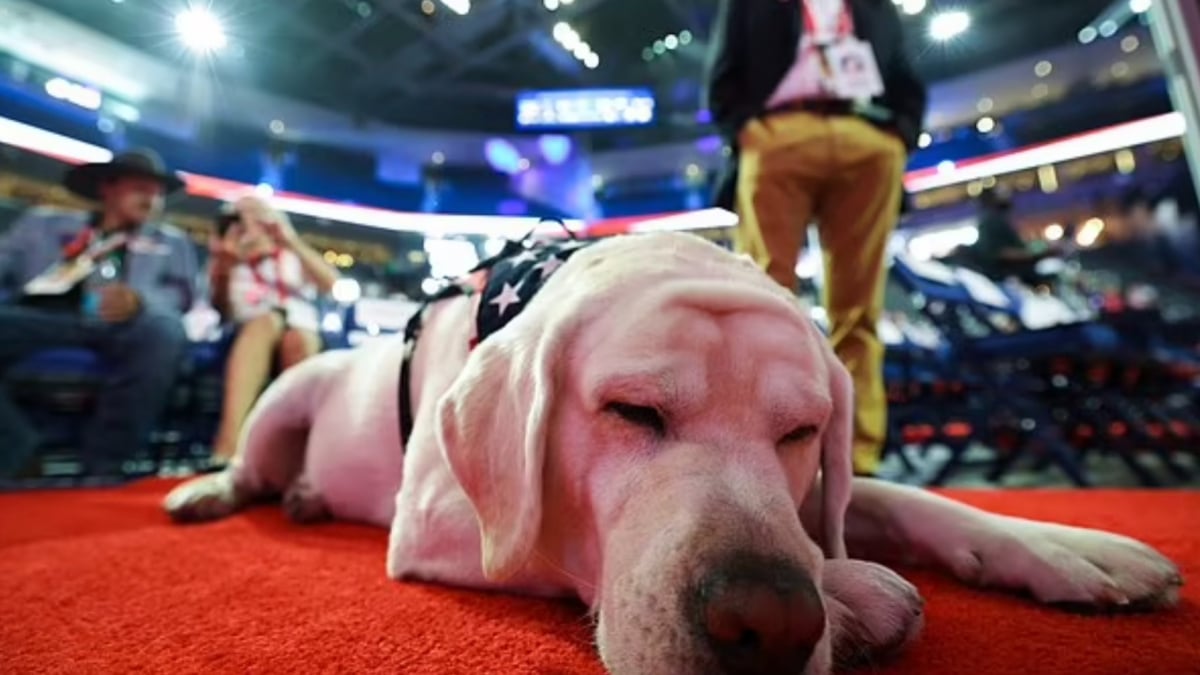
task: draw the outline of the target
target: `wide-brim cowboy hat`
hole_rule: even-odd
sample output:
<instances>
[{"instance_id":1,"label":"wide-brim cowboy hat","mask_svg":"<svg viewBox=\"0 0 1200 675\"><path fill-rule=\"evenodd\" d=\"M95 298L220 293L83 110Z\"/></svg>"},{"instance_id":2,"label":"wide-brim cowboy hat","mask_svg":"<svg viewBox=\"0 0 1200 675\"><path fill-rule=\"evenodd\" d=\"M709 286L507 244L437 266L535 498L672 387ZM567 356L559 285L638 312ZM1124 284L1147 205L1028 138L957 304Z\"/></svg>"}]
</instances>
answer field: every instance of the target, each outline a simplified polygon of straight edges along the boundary
<instances>
[{"instance_id":1,"label":"wide-brim cowboy hat","mask_svg":"<svg viewBox=\"0 0 1200 675\"><path fill-rule=\"evenodd\" d=\"M177 191L185 185L184 181L176 172L167 170L160 156L151 150L129 150L115 156L108 162L89 163L74 167L65 174L63 184L74 193L89 199L100 200L100 186L116 178L132 176L156 179L167 194Z\"/></svg>"}]
</instances>

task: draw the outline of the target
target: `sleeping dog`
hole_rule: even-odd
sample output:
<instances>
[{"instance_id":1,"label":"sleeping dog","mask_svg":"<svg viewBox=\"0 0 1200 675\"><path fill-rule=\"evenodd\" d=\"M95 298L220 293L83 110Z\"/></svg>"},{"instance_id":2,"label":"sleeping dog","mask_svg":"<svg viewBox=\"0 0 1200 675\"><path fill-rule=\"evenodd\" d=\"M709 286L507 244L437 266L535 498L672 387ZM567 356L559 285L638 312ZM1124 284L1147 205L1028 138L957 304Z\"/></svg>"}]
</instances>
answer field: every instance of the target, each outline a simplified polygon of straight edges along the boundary
<instances>
[{"instance_id":1,"label":"sleeping dog","mask_svg":"<svg viewBox=\"0 0 1200 675\"><path fill-rule=\"evenodd\" d=\"M876 561L933 565L970 584L1027 593L1040 601L1104 609L1168 607L1176 603L1181 579L1174 564L1143 544L1112 534L989 514L920 490L852 477L850 454L852 402L849 376L799 302L746 260L688 234L652 234L549 249L523 250L493 264L457 296L432 304L418 319L421 339L384 341L353 351L327 353L286 373L266 391L250 419L235 460L226 471L186 482L166 497L165 508L177 521L220 519L261 498L281 496L287 513L301 523L329 517L389 526L388 575L472 588L581 598L596 616L596 641L602 661L613 674L772 673L820 675L893 652L915 637L922 624L922 601L912 585Z\"/></svg>"}]
</instances>

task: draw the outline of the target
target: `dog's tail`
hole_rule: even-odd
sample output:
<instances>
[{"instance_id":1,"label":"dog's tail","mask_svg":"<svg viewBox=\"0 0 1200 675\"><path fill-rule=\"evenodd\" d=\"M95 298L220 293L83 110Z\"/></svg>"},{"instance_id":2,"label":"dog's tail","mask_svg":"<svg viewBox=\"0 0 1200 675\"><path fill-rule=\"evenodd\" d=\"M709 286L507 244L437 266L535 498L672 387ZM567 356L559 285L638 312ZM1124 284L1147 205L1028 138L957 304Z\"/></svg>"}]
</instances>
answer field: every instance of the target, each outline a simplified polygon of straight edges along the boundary
<instances>
[{"instance_id":1,"label":"dog's tail","mask_svg":"<svg viewBox=\"0 0 1200 675\"><path fill-rule=\"evenodd\" d=\"M237 454L232 466L238 488L257 495L277 494L287 489L303 469L308 435L317 411L329 394L338 374L348 368L349 351L332 351L315 356L287 370L269 386L256 403L243 427Z\"/></svg>"}]
</instances>

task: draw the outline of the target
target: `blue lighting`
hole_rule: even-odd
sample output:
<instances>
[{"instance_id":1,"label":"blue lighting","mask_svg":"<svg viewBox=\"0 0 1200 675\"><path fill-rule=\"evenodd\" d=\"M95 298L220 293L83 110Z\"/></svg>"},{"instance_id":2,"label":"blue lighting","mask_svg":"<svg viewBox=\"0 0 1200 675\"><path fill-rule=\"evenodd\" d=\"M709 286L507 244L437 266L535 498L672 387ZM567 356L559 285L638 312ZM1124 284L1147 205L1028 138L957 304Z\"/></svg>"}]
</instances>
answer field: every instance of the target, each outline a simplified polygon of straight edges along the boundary
<instances>
[{"instance_id":1,"label":"blue lighting","mask_svg":"<svg viewBox=\"0 0 1200 675\"><path fill-rule=\"evenodd\" d=\"M550 165L562 165L570 156L572 149L572 143L570 138L562 135L544 135L539 138L539 146L543 156Z\"/></svg>"},{"instance_id":2,"label":"blue lighting","mask_svg":"<svg viewBox=\"0 0 1200 675\"><path fill-rule=\"evenodd\" d=\"M520 172L522 158L518 150L509 142L503 139L493 138L487 141L485 145L485 158L492 168L499 172L512 175Z\"/></svg>"}]
</instances>

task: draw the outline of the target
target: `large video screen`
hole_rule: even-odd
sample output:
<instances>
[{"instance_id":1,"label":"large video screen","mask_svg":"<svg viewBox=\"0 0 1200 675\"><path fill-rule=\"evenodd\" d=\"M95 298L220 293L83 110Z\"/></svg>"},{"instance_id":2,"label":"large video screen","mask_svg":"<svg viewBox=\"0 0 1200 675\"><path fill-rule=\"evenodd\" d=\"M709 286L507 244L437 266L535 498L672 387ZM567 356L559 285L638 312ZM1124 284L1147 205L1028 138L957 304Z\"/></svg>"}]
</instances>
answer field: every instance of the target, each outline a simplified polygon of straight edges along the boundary
<instances>
[{"instance_id":1,"label":"large video screen","mask_svg":"<svg viewBox=\"0 0 1200 675\"><path fill-rule=\"evenodd\" d=\"M583 90L551 90L522 92L517 99L516 109L517 127L522 128L559 129L634 126L643 126L653 123L655 104L653 92L648 89L587 89Z\"/></svg>"}]
</instances>

